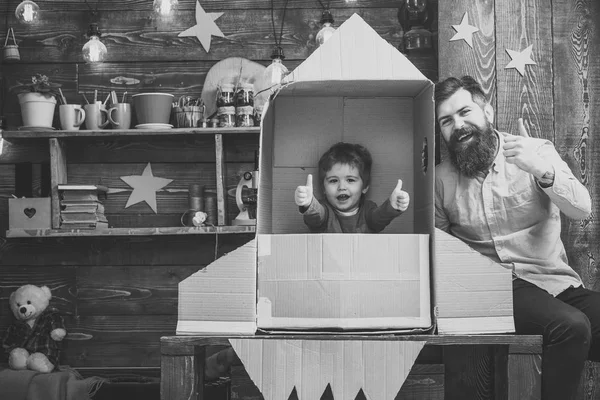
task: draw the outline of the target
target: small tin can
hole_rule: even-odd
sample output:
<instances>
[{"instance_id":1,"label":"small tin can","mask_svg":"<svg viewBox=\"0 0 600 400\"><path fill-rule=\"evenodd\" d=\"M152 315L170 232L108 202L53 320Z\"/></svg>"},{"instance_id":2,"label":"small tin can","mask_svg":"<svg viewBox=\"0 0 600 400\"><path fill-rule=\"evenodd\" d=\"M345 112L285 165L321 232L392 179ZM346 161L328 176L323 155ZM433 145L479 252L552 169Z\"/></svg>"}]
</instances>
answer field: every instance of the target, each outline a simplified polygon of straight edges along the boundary
<instances>
[{"instance_id":1,"label":"small tin can","mask_svg":"<svg viewBox=\"0 0 600 400\"><path fill-rule=\"evenodd\" d=\"M217 114L219 122L219 127L235 127L235 107L221 107L217 109Z\"/></svg>"},{"instance_id":2,"label":"small tin can","mask_svg":"<svg viewBox=\"0 0 600 400\"><path fill-rule=\"evenodd\" d=\"M234 84L223 84L218 87L217 107L226 107L235 106L234 89Z\"/></svg>"}]
</instances>

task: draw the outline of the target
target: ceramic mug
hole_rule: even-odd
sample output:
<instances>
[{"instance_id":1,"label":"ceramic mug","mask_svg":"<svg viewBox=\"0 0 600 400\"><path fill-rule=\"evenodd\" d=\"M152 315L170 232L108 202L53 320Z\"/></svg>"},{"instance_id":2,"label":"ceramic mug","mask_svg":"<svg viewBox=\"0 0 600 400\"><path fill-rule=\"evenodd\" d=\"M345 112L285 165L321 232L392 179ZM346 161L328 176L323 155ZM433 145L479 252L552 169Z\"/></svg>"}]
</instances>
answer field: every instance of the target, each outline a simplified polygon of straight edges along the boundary
<instances>
[{"instance_id":1,"label":"ceramic mug","mask_svg":"<svg viewBox=\"0 0 600 400\"><path fill-rule=\"evenodd\" d=\"M108 111L107 115L113 129L129 129L131 125L131 121L132 111L130 103L115 103Z\"/></svg>"},{"instance_id":2,"label":"ceramic mug","mask_svg":"<svg viewBox=\"0 0 600 400\"><path fill-rule=\"evenodd\" d=\"M105 106L100 100L96 102L91 104L84 105L84 110L86 114L85 121L86 129L91 130L97 130L105 128L106 126L110 122L107 117L108 113Z\"/></svg>"},{"instance_id":3,"label":"ceramic mug","mask_svg":"<svg viewBox=\"0 0 600 400\"><path fill-rule=\"evenodd\" d=\"M62 130L71 131L75 131L80 129L80 126L85 122L86 113L79 104L64 104L59 106L59 117Z\"/></svg>"}]
</instances>

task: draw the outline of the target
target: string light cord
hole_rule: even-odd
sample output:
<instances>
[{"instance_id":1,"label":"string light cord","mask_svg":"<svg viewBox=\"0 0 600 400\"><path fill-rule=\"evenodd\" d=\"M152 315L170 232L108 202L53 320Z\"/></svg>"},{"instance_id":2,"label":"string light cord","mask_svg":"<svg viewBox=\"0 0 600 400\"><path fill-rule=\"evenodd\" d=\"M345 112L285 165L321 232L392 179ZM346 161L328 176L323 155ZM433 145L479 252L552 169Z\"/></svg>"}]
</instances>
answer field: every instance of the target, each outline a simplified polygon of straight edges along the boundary
<instances>
[{"instance_id":1,"label":"string light cord","mask_svg":"<svg viewBox=\"0 0 600 400\"><path fill-rule=\"evenodd\" d=\"M96 7L95 11L90 5L87 0L84 0L86 4L90 10L93 16L96 16L97 14L98 9L99 1L96 2Z\"/></svg>"},{"instance_id":2,"label":"string light cord","mask_svg":"<svg viewBox=\"0 0 600 400\"><path fill-rule=\"evenodd\" d=\"M320 22L323 25L328 22L332 25L334 21L332 16L330 12L330 0L328 0L327 5L326 7L322 0L318 0L318 1L321 6L323 10Z\"/></svg>"},{"instance_id":3,"label":"string light cord","mask_svg":"<svg viewBox=\"0 0 600 400\"><path fill-rule=\"evenodd\" d=\"M295 83L293 81L289 81L284 84L275 84L271 86L261 90L256 93L255 96L257 96L262 93L270 90L274 88L276 88L276 90L274 90L272 95L274 99L281 89L282 89L288 86L293 83Z\"/></svg>"},{"instance_id":4,"label":"string light cord","mask_svg":"<svg viewBox=\"0 0 600 400\"><path fill-rule=\"evenodd\" d=\"M288 4L288 0L284 3L284 8L282 16L281 23L279 38L279 42L277 39L276 28L275 29L274 7L274 0L271 0L271 18L275 44L276 47L280 47L282 39L284 22Z\"/></svg>"},{"instance_id":5,"label":"string light cord","mask_svg":"<svg viewBox=\"0 0 600 400\"><path fill-rule=\"evenodd\" d=\"M320 0L318 0L318 1L323 9L325 10L329 10L330 8L330 1L332 0L328 0L327 7L325 7L324 3Z\"/></svg>"}]
</instances>

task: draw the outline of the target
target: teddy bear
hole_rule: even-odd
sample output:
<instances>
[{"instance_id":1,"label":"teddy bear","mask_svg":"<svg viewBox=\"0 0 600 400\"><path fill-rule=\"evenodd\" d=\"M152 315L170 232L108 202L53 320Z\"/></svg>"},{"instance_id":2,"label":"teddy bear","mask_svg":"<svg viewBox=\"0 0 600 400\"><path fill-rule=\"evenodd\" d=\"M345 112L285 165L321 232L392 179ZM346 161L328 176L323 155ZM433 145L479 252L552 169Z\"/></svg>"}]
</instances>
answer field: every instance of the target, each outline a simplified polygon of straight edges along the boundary
<instances>
[{"instance_id":1,"label":"teddy bear","mask_svg":"<svg viewBox=\"0 0 600 400\"><path fill-rule=\"evenodd\" d=\"M9 365L12 369L19 370L27 369L45 373L52 372L58 364L60 352L60 342L66 337L66 331L63 320L56 309L48 306L52 296L50 289L46 286L37 286L28 284L20 287L10 295L9 302L11 310L16 318L16 322L9 326L3 339L2 346L9 355Z\"/></svg>"}]
</instances>

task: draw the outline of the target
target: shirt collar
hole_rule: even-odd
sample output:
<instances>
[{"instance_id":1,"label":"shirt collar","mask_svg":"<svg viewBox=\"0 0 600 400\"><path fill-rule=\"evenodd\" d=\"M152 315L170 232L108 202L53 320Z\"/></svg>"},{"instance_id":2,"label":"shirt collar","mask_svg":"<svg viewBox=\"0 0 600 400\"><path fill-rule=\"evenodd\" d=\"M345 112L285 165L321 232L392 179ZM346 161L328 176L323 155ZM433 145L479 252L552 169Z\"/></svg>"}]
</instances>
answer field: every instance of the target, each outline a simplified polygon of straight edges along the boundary
<instances>
[{"instance_id":1,"label":"shirt collar","mask_svg":"<svg viewBox=\"0 0 600 400\"><path fill-rule=\"evenodd\" d=\"M495 172L499 172L504 165L505 161L505 157L503 155L501 150L503 146L504 142L504 138L502 134L496 130L494 130L494 135L495 133L498 139L497 153L495 158L492 164L491 169Z\"/></svg>"}]
</instances>

